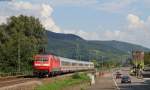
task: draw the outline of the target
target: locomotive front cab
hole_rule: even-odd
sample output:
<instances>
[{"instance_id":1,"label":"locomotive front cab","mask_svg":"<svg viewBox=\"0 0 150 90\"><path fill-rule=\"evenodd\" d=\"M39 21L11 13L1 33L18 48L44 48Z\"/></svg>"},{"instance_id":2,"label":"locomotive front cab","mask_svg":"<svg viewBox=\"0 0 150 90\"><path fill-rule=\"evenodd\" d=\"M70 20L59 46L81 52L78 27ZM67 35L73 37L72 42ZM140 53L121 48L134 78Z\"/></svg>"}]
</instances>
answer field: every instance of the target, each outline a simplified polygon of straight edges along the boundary
<instances>
[{"instance_id":1,"label":"locomotive front cab","mask_svg":"<svg viewBox=\"0 0 150 90\"><path fill-rule=\"evenodd\" d=\"M44 56L37 56L39 57L35 57L34 65L35 69L42 69L40 70L47 69L50 65L49 58Z\"/></svg>"},{"instance_id":2,"label":"locomotive front cab","mask_svg":"<svg viewBox=\"0 0 150 90\"><path fill-rule=\"evenodd\" d=\"M42 76L47 75L50 71L51 66L50 63L50 57L47 55L38 55L34 57L34 66L33 64L34 70L34 74L39 75L37 76Z\"/></svg>"}]
</instances>

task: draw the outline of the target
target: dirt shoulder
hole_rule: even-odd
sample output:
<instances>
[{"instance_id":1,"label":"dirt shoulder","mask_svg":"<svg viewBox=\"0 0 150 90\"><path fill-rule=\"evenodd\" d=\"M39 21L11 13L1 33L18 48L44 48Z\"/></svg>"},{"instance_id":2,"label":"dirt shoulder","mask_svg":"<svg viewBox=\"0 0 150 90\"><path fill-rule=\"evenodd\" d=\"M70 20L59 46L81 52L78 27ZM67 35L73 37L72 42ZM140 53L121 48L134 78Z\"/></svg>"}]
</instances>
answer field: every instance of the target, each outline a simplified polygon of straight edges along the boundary
<instances>
[{"instance_id":1,"label":"dirt shoulder","mask_svg":"<svg viewBox=\"0 0 150 90\"><path fill-rule=\"evenodd\" d=\"M99 77L99 74L96 78L96 83L94 85L90 85L90 83L86 83L85 81L85 83L81 83L81 84L68 87L63 90L116 90L116 87L112 77L112 74L110 73L104 73L104 75L100 75Z\"/></svg>"},{"instance_id":2,"label":"dirt shoulder","mask_svg":"<svg viewBox=\"0 0 150 90\"><path fill-rule=\"evenodd\" d=\"M116 87L112 78L112 74L110 73L105 73L104 76L99 77L98 75L96 78L96 83L90 87L85 90L116 90Z\"/></svg>"}]
</instances>

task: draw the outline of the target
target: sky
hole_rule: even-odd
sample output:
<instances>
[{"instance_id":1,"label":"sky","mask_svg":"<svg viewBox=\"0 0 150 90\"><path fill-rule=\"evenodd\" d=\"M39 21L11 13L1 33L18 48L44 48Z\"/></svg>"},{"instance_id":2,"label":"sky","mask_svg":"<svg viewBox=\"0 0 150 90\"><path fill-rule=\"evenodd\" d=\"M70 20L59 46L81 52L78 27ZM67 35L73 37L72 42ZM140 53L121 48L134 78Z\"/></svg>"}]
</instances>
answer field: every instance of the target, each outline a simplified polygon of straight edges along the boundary
<instances>
[{"instance_id":1,"label":"sky","mask_svg":"<svg viewBox=\"0 0 150 90\"><path fill-rule=\"evenodd\" d=\"M83 38L87 40L115 40L127 42L141 45L150 48L150 0L0 0L0 24L5 23L6 23L7 18L11 16L17 16L21 14L29 16L33 16L39 19L43 25L47 30L59 33L69 33L78 35Z\"/></svg>"}]
</instances>

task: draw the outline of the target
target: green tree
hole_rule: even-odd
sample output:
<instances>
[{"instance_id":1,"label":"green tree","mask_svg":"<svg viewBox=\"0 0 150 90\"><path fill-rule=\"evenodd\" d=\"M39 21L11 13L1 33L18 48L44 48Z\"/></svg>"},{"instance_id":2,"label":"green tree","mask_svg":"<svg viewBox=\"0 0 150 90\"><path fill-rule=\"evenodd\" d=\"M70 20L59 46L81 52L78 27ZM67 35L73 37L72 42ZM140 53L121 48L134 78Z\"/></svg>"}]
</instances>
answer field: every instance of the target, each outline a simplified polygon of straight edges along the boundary
<instances>
[{"instance_id":1,"label":"green tree","mask_svg":"<svg viewBox=\"0 0 150 90\"><path fill-rule=\"evenodd\" d=\"M145 52L144 57L144 64L146 65L150 65L150 52L145 53L147 52Z\"/></svg>"},{"instance_id":2,"label":"green tree","mask_svg":"<svg viewBox=\"0 0 150 90\"><path fill-rule=\"evenodd\" d=\"M42 48L46 47L47 43L47 40L46 31L43 27L39 20L40 19L35 18L31 16L25 16L21 15L19 16L13 16L8 19L6 24L0 25L0 63L1 67L0 68L0 72L6 72L22 71L31 70L32 65L33 55L38 53L39 49Z\"/></svg>"}]
</instances>

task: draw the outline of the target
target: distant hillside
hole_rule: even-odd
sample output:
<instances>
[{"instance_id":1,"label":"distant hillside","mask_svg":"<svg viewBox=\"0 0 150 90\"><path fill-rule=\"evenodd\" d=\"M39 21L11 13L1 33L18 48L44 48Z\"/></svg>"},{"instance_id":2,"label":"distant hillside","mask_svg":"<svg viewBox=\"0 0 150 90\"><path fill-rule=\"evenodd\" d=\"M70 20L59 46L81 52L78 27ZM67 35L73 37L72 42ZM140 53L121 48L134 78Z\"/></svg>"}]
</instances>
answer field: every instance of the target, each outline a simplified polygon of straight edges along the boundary
<instances>
[{"instance_id":1,"label":"distant hillside","mask_svg":"<svg viewBox=\"0 0 150 90\"><path fill-rule=\"evenodd\" d=\"M115 48L121 50L121 51L129 53L131 51L137 50L144 51L150 51L150 49L139 45L129 43L120 41L113 40L111 41L89 41L95 44L99 44L109 47Z\"/></svg>"},{"instance_id":2,"label":"distant hillside","mask_svg":"<svg viewBox=\"0 0 150 90\"><path fill-rule=\"evenodd\" d=\"M84 40L82 38L73 34L67 34L57 33L49 31L47 31L47 33L48 37L61 40Z\"/></svg>"},{"instance_id":3,"label":"distant hillside","mask_svg":"<svg viewBox=\"0 0 150 90\"><path fill-rule=\"evenodd\" d=\"M121 58L127 55L127 54L133 50L139 50L150 51L150 49L137 45L124 42L116 41L89 41L85 40L80 37L76 35L70 34L55 33L53 32L47 31L48 39L48 50L49 52L54 54L57 55L69 58L85 60L90 60L94 59L97 60L101 60L102 58L106 60L112 60L123 59Z\"/></svg>"}]
</instances>

